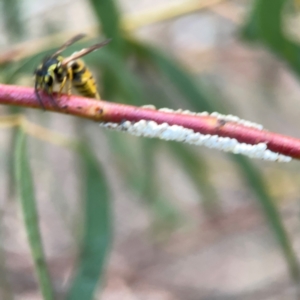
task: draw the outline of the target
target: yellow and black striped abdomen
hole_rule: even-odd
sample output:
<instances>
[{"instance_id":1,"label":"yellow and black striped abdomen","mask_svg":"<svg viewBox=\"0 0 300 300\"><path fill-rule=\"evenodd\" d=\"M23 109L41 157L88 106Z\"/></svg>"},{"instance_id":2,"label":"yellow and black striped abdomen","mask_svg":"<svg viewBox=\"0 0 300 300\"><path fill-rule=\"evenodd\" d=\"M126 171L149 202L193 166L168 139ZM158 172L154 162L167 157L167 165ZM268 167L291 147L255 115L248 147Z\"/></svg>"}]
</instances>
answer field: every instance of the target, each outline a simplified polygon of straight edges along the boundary
<instances>
[{"instance_id":1,"label":"yellow and black striped abdomen","mask_svg":"<svg viewBox=\"0 0 300 300\"><path fill-rule=\"evenodd\" d=\"M77 60L73 62L72 62L71 66L70 66L72 70L72 83L76 90L82 95L87 97L92 98L100 99L100 96L97 90L97 87L95 79L92 74L89 70L81 60Z\"/></svg>"}]
</instances>

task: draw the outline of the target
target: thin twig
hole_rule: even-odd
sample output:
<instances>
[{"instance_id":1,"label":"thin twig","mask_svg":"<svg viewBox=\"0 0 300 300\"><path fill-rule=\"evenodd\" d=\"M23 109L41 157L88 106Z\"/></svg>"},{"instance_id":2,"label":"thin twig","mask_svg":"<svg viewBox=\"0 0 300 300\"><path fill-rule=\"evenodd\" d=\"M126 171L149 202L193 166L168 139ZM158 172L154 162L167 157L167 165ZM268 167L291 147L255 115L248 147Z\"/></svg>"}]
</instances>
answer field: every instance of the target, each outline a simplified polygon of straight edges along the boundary
<instances>
[{"instance_id":1,"label":"thin twig","mask_svg":"<svg viewBox=\"0 0 300 300\"><path fill-rule=\"evenodd\" d=\"M38 125L31 122L22 114L15 114L13 115L0 116L0 128L17 127L21 127L25 133L37 139L45 141L49 143L57 145L63 147L76 147L78 146L76 141L66 137L63 135L54 131L50 130Z\"/></svg>"},{"instance_id":2,"label":"thin twig","mask_svg":"<svg viewBox=\"0 0 300 300\"><path fill-rule=\"evenodd\" d=\"M220 3L227 1L228 0L206 0L202 1L186 0L179 3L173 3L156 9L143 11L136 14L129 14L122 17L121 22L121 26L123 30L130 34L135 30L143 26L150 25L159 22L166 21L166 20L205 9L213 8ZM66 31L50 35L46 37L23 42L16 45L7 52L0 54L0 64L7 63L11 61L19 60L31 56L44 50L53 47L53 45L58 45L70 37L78 33L79 31L69 30ZM99 35L99 25L83 29L91 38Z\"/></svg>"},{"instance_id":3,"label":"thin twig","mask_svg":"<svg viewBox=\"0 0 300 300\"><path fill-rule=\"evenodd\" d=\"M159 124L167 123L169 126L176 125L184 127L182 128L190 129L197 133L235 139L240 143L245 143L249 145L256 145L260 143L265 143L268 149L277 153L292 157L293 158L300 159L300 139L293 138L268 131L254 128L232 121L221 119L213 115L202 116L185 113L167 112L154 109L133 106L91 99L73 95L63 95L57 100L59 104L59 109L53 107L47 95L41 92L42 99L46 110L53 111L60 113L73 115L79 117L88 119L99 122L108 122L116 124L121 124L125 121L129 121L133 123L143 120L148 121L153 121ZM41 109L32 88L0 84L0 104L14 105L32 108ZM54 97L58 96L54 93Z\"/></svg>"}]
</instances>

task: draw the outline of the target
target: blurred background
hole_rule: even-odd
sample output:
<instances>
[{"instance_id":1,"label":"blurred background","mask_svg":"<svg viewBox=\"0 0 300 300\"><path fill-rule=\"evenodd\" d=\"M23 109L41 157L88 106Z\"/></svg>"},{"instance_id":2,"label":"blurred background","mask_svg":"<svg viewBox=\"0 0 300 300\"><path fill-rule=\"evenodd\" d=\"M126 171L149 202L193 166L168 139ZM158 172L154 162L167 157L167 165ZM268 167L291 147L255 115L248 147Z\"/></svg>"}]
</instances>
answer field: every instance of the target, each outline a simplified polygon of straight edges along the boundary
<instances>
[{"instance_id":1,"label":"blurred background","mask_svg":"<svg viewBox=\"0 0 300 300\"><path fill-rule=\"evenodd\" d=\"M96 299L156 300L299 299L300 268L298 260L300 252L299 191L300 174L297 161L287 164L251 160L199 147L129 136L125 133L111 132L101 129L94 123L69 116L35 110L1 106L1 116L21 114L28 120L44 128L42 136L24 126L27 139L27 153L24 159L29 162L34 183L34 196L39 218L39 226L54 293L53 299L93 299L93 292ZM33 72L44 56L78 33L87 33L87 38L65 50L64 56L106 38L112 38L110 45L85 57L84 61L96 76L102 99L139 106L147 104L175 109L229 113L261 124L271 131L297 137L300 124L300 50L299 46L300 4L297 0L263 1L259 0L53 0L0 0L0 79L1 83L34 86ZM12 125L9 129L0 117L0 166L0 299L43 299L34 269L34 258L27 240L30 230L23 224L28 216L21 207L14 173L16 144L18 139L18 129ZM87 296L80 296L87 278L96 287L99 275L101 286ZM83 143L88 154L79 151L72 146L73 141Z\"/></svg>"}]
</instances>

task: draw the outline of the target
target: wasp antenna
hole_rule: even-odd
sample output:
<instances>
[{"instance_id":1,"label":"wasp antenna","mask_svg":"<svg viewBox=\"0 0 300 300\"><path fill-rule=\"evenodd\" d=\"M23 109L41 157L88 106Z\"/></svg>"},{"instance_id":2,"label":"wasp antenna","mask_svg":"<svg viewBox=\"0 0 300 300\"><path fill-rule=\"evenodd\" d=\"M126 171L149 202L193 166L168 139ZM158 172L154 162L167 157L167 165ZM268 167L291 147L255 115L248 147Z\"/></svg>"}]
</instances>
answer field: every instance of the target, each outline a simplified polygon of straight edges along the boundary
<instances>
[{"instance_id":1,"label":"wasp antenna","mask_svg":"<svg viewBox=\"0 0 300 300\"><path fill-rule=\"evenodd\" d=\"M101 48L106 45L112 40L110 39L108 39L104 41L97 44L91 46L87 48L85 48L79 51L74 53L70 56L64 59L61 64L64 66L65 66L69 63L92 52Z\"/></svg>"},{"instance_id":2,"label":"wasp antenna","mask_svg":"<svg viewBox=\"0 0 300 300\"><path fill-rule=\"evenodd\" d=\"M76 42L85 37L86 35L85 33L81 33L76 35L75 36L66 42L63 46L67 47Z\"/></svg>"},{"instance_id":3,"label":"wasp antenna","mask_svg":"<svg viewBox=\"0 0 300 300\"><path fill-rule=\"evenodd\" d=\"M73 37L62 45L59 49L50 56L52 58L57 56L68 47L72 45L73 44L86 36L87 35L83 33L79 33L81 34L78 34Z\"/></svg>"}]
</instances>

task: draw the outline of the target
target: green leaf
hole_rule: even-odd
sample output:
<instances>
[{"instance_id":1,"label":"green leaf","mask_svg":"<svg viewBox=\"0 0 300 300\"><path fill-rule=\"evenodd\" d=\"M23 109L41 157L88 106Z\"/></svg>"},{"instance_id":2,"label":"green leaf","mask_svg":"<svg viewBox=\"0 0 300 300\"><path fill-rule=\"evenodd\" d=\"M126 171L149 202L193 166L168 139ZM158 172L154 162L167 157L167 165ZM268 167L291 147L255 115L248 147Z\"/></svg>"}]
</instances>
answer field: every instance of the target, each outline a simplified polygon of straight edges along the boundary
<instances>
[{"instance_id":1,"label":"green leaf","mask_svg":"<svg viewBox=\"0 0 300 300\"><path fill-rule=\"evenodd\" d=\"M278 57L286 61L291 69L296 73L299 78L300 74L300 47L286 36L283 31L283 24L282 19L284 15L284 11L286 0L256 0L252 11L247 22L243 27L242 32L242 36L250 41L256 41L261 43L265 46Z\"/></svg>"},{"instance_id":2,"label":"green leaf","mask_svg":"<svg viewBox=\"0 0 300 300\"><path fill-rule=\"evenodd\" d=\"M106 49L98 53L97 57L92 64L99 67L100 70L104 70L104 85L106 93L104 93L105 98L111 100L118 95L122 100L120 101L135 105L140 105L144 99L143 92L141 88L140 80L129 70L124 62L120 58L116 53L109 51Z\"/></svg>"},{"instance_id":3,"label":"green leaf","mask_svg":"<svg viewBox=\"0 0 300 300\"><path fill-rule=\"evenodd\" d=\"M71 300L82 299L88 300L93 298L99 281L104 270L105 263L110 246L111 240L111 224L110 197L104 173L99 166L99 163L92 153L87 148L81 147L80 152L85 174L84 180L85 188L85 229L82 247L78 264L78 269L70 289L67 299Z\"/></svg>"},{"instance_id":4,"label":"green leaf","mask_svg":"<svg viewBox=\"0 0 300 300\"><path fill-rule=\"evenodd\" d=\"M54 299L51 283L49 276L42 244L39 226L38 213L37 211L32 178L27 151L25 138L25 134L21 129L18 135L15 156L15 176L18 193L20 198L25 225L30 247L36 270L39 281L41 291L44 299L49 300Z\"/></svg>"},{"instance_id":5,"label":"green leaf","mask_svg":"<svg viewBox=\"0 0 300 300\"><path fill-rule=\"evenodd\" d=\"M120 27L120 14L115 1L113 0L90 0L90 2L101 26L104 33L108 38L112 38L112 43L109 44L110 49L121 54L125 44L122 37L122 33Z\"/></svg>"},{"instance_id":6,"label":"green leaf","mask_svg":"<svg viewBox=\"0 0 300 300\"><path fill-rule=\"evenodd\" d=\"M26 28L23 24L21 18L21 6L22 2L19 0L2 0L2 19L4 20L5 28L5 32L9 32L9 37L11 41L17 41L22 37L25 35L25 28Z\"/></svg>"},{"instance_id":7,"label":"green leaf","mask_svg":"<svg viewBox=\"0 0 300 300\"><path fill-rule=\"evenodd\" d=\"M259 0L255 0L253 7L252 12L246 26L244 28L244 32L246 35L251 32L251 36L254 38L262 38L266 39L269 43L278 48L282 46L281 43L283 38L282 27L282 16L281 14L285 0L267 0L263 1ZM268 14L263 15L266 11L268 9ZM249 30L248 29L248 24L250 25Z\"/></svg>"},{"instance_id":8,"label":"green leaf","mask_svg":"<svg viewBox=\"0 0 300 300\"><path fill-rule=\"evenodd\" d=\"M269 194L265 185L264 180L259 171L250 163L248 159L241 156L232 155L232 159L237 162L240 167L240 171L246 180L248 184L256 194L258 200L269 223L271 228L274 232L280 246L284 254L286 261L288 265L291 276L295 281L297 283L299 283L300 277L300 268L297 259L297 257L294 251L290 240L284 228L283 223L274 203L272 198Z\"/></svg>"}]
</instances>

